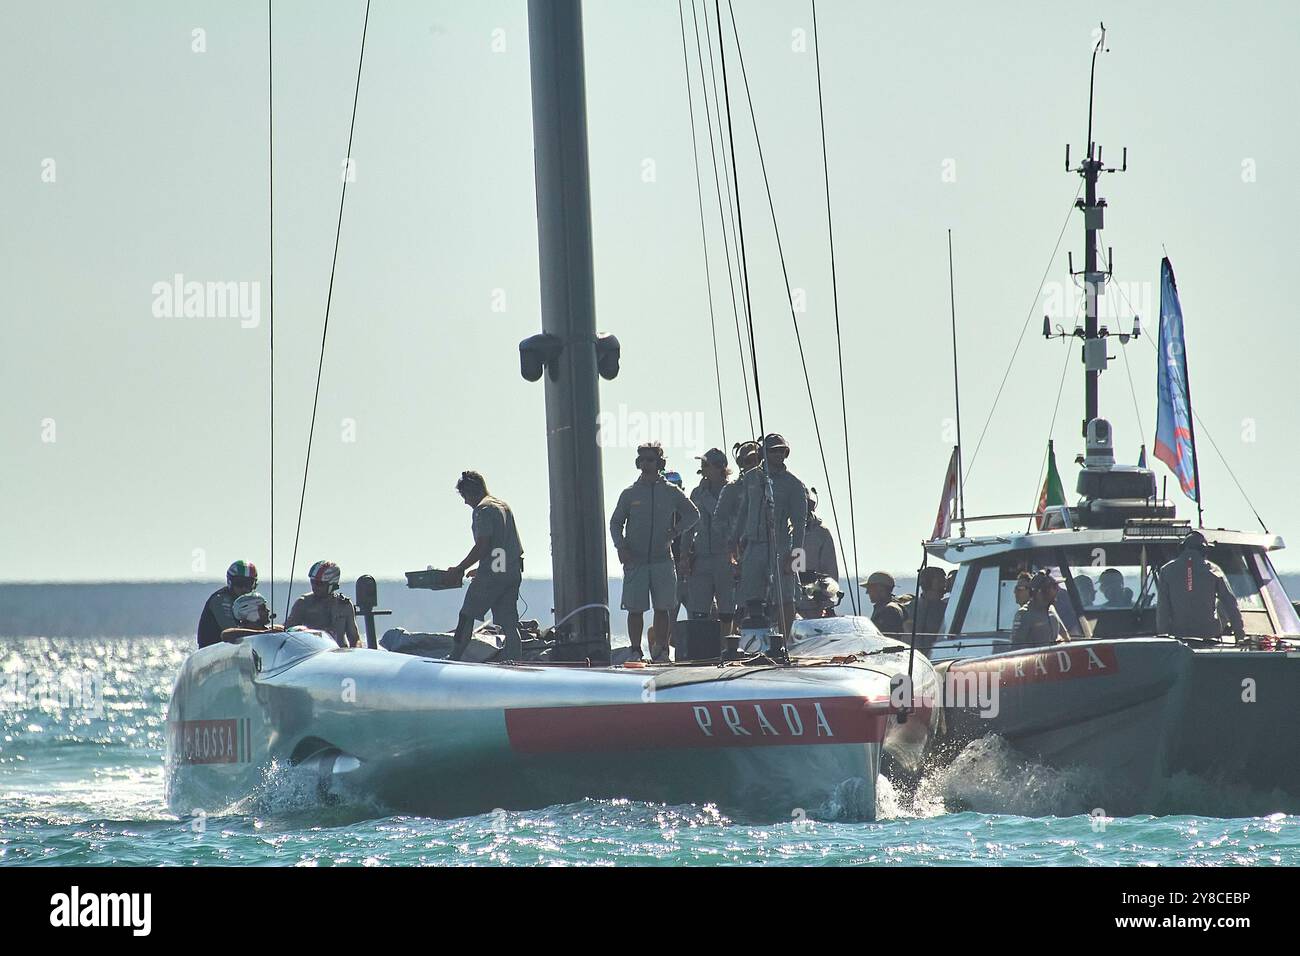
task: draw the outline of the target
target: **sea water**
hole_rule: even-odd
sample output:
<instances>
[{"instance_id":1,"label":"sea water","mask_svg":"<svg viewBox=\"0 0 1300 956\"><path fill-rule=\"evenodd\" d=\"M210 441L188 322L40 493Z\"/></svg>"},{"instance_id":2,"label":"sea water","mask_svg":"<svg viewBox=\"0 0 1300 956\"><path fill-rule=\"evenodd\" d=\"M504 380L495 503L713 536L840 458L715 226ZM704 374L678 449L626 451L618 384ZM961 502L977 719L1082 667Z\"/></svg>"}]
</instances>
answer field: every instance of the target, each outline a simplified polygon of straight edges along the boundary
<instances>
[{"instance_id":1,"label":"sea water","mask_svg":"<svg viewBox=\"0 0 1300 956\"><path fill-rule=\"evenodd\" d=\"M947 769L924 780L915 796L904 799L881 780L878 819L871 823L835 821L834 806L783 821L733 819L711 805L663 805L624 800L594 800L527 811L504 811L450 820L395 815L378 805L326 805L290 774L271 777L262 791L203 819L178 818L167 809L162 791L166 709L178 667L194 645L189 636L173 638L0 638L0 865L541 865L882 864L925 865L1300 865L1300 820L1287 798L1183 778L1170 781L1155 814L1110 818L1089 774L1041 767L995 737L974 743Z\"/></svg>"}]
</instances>

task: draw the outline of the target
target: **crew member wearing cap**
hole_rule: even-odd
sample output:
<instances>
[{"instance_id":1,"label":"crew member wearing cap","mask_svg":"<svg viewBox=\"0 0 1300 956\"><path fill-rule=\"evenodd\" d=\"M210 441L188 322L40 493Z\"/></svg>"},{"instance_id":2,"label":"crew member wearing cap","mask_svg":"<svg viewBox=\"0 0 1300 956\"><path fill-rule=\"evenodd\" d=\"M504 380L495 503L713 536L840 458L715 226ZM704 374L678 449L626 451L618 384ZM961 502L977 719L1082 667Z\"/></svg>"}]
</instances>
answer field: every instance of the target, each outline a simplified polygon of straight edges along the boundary
<instances>
[{"instance_id":1,"label":"crew member wearing cap","mask_svg":"<svg viewBox=\"0 0 1300 956\"><path fill-rule=\"evenodd\" d=\"M638 446L636 464L641 473L637 480L621 493L610 519L611 536L624 570L622 608L628 612L628 631L633 659L640 659L645 610L654 609L650 650L653 661L667 661L672 613L677 604L677 579L670 546L674 538L689 531L699 519L699 511L682 490L668 483L662 475L666 462L661 445L657 441Z\"/></svg>"},{"instance_id":2,"label":"crew member wearing cap","mask_svg":"<svg viewBox=\"0 0 1300 956\"><path fill-rule=\"evenodd\" d=\"M476 620L485 620L490 611L494 623L502 629L504 635L503 646L496 660L517 660L523 655L518 623L518 600L522 577L523 551L511 509L504 501L489 494L485 480L478 471L463 471L456 485L456 490L466 505L473 509L471 523L474 546L461 562L447 569L445 575L447 583L459 586L467 573L472 579L467 589L454 635L454 644L451 659L460 660L469 643Z\"/></svg>"},{"instance_id":3,"label":"crew member wearing cap","mask_svg":"<svg viewBox=\"0 0 1300 956\"><path fill-rule=\"evenodd\" d=\"M257 583L257 569L253 563L245 560L237 560L230 565L226 574L226 586L213 593L206 601L197 628L197 641L199 648L221 642L223 630L238 626L232 607L236 599L255 590Z\"/></svg>"},{"instance_id":4,"label":"crew member wearing cap","mask_svg":"<svg viewBox=\"0 0 1300 956\"><path fill-rule=\"evenodd\" d=\"M1059 590L1059 582L1050 574L1041 570L1030 579L1030 601L1018 610L1013 621L1011 639L1013 647L1045 646L1055 643L1069 642L1070 638L1068 630L1058 614L1054 606Z\"/></svg>"},{"instance_id":5,"label":"crew member wearing cap","mask_svg":"<svg viewBox=\"0 0 1300 956\"><path fill-rule=\"evenodd\" d=\"M227 643L239 643L245 637L255 634L284 630L280 626L270 624L271 612L265 599L260 593L252 592L241 596L233 602L233 611L238 625L224 630L221 635L221 641Z\"/></svg>"},{"instance_id":6,"label":"crew member wearing cap","mask_svg":"<svg viewBox=\"0 0 1300 956\"><path fill-rule=\"evenodd\" d=\"M872 622L882 634L898 637L902 635L904 630L904 614L901 606L894 598L895 579L884 571L875 571L861 585L866 591L869 599L873 605Z\"/></svg>"},{"instance_id":7,"label":"crew member wearing cap","mask_svg":"<svg viewBox=\"0 0 1300 956\"><path fill-rule=\"evenodd\" d=\"M805 540L807 521L807 488L785 465L791 449L781 435L773 433L763 437L765 467L754 468L745 478L735 526L732 533L732 545L743 543L740 561L740 584L738 598L741 603L765 601L769 608L780 608L780 630L787 639L793 623L798 586L798 573L806 569Z\"/></svg>"},{"instance_id":8,"label":"crew member wearing cap","mask_svg":"<svg viewBox=\"0 0 1300 956\"><path fill-rule=\"evenodd\" d=\"M720 521L717 515L721 499L735 483L728 479L731 472L724 452L714 447L699 457L701 481L691 492L690 499L700 513L700 520L691 531L687 554L690 572L687 581L687 609L694 617L705 618L716 613L723 635L730 635L735 609L735 584L733 568L724 519Z\"/></svg>"},{"instance_id":9,"label":"crew member wearing cap","mask_svg":"<svg viewBox=\"0 0 1300 956\"><path fill-rule=\"evenodd\" d=\"M305 627L329 633L341 647L361 647L361 641L355 619L355 609L351 601L338 591L341 575L340 567L332 561L322 560L313 564L309 571L311 593L299 597L294 603L286 620L286 628Z\"/></svg>"},{"instance_id":10,"label":"crew member wearing cap","mask_svg":"<svg viewBox=\"0 0 1300 956\"><path fill-rule=\"evenodd\" d=\"M1222 632L1221 620L1238 641L1244 636L1243 620L1237 601L1222 570L1205 556L1206 538L1198 531L1192 531L1185 538L1178 556L1159 569L1157 611L1157 633L1184 637L1218 639Z\"/></svg>"}]
</instances>

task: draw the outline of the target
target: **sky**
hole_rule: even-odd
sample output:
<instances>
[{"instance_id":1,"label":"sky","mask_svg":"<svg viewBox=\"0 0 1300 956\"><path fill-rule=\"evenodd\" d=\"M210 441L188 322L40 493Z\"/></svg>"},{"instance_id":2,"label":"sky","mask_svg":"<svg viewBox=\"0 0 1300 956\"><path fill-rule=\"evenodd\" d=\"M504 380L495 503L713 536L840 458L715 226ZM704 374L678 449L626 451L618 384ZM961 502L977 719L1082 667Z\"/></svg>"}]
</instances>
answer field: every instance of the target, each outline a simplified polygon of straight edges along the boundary
<instances>
[{"instance_id":1,"label":"sky","mask_svg":"<svg viewBox=\"0 0 1300 956\"><path fill-rule=\"evenodd\" d=\"M791 442L790 469L821 492L820 511L850 540L842 408L846 409L860 571L914 569L935 514L954 435L947 245L952 230L968 513L1023 512L1035 504L1048 437L1072 488L1084 397L1077 345L1041 339L1042 315L1072 329L1078 305L1066 253L1082 268L1082 215L1069 211L1080 179L1063 168L1085 148L1089 62L1099 20L1109 32L1098 64L1095 133L1108 163L1129 165L1101 182L1114 272L1103 323L1127 331L1137 310L1143 337L1112 348L1100 395L1124 462L1154 435L1159 261L1168 250L1182 294L1208 526L1257 527L1234 476L1273 532L1300 528L1296 497L1294 268L1300 201L1292 167L1300 146L1293 101L1300 9L1293 3L907 4L822 0L817 9L846 397L840 404L810 3L736 0L735 14L830 473L822 466L729 22L726 26L739 185L766 426ZM264 2L49 2L0 6L0 61L6 65L0 180L0 435L4 450L0 580L215 579L236 556L252 560L284 579L293 553L365 3L274 0L274 377L270 365L267 6ZM540 329L526 2L378 2L370 17L296 571L325 556L342 564L344 580L458 561L469 548L469 512L452 489L460 470L475 467L514 509L533 575L550 571L542 385L519 377L517 342ZM693 456L751 435L688 0L689 99L676 1L589 2L584 9L597 323L623 343L619 378L603 383L605 515L634 475L634 444L647 433L664 441L670 465L694 480ZM196 310L169 294L177 281L215 290ZM269 419L274 381L274 504ZM693 156L688 101L695 110L698 166Z\"/></svg>"}]
</instances>

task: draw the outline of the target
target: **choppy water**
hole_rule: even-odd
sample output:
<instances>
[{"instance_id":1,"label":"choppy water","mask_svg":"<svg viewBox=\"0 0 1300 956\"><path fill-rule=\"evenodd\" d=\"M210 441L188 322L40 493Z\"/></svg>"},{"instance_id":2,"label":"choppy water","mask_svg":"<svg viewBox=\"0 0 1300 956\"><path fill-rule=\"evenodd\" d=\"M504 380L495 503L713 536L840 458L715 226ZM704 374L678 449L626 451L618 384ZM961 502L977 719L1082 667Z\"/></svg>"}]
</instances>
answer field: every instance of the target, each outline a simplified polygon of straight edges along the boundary
<instances>
[{"instance_id":1,"label":"choppy water","mask_svg":"<svg viewBox=\"0 0 1300 956\"><path fill-rule=\"evenodd\" d=\"M871 824L801 820L764 824L729 819L710 806L665 806L626 801L589 801L526 812L502 812L450 821L386 815L379 808L318 806L312 792L279 780L240 806L207 818L202 828L169 812L162 798L165 712L174 676L193 639L0 639L0 865L213 864L334 865L451 864L463 865L888 864L1300 865L1300 817L1276 811L1288 805L1280 796L1212 788L1196 780L1173 780L1163 802L1168 815L1112 818L1091 815L1097 799L1086 776L1034 766L997 739L974 744L942 775L924 782L918 798L904 807L885 784L881 819Z\"/></svg>"}]
</instances>

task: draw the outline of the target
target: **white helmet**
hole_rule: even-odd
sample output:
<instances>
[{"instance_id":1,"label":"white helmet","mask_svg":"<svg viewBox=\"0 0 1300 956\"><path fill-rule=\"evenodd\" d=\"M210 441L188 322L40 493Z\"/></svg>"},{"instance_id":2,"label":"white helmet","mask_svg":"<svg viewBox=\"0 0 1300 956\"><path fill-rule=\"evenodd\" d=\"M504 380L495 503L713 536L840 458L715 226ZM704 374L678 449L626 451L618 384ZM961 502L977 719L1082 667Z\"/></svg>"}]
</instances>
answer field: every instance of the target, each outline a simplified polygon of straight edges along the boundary
<instances>
[{"instance_id":1,"label":"white helmet","mask_svg":"<svg viewBox=\"0 0 1300 956\"><path fill-rule=\"evenodd\" d=\"M265 608L269 610L266 600L260 593L252 592L240 596L233 603L232 608L234 616L238 622L255 626L261 624L261 609Z\"/></svg>"}]
</instances>

